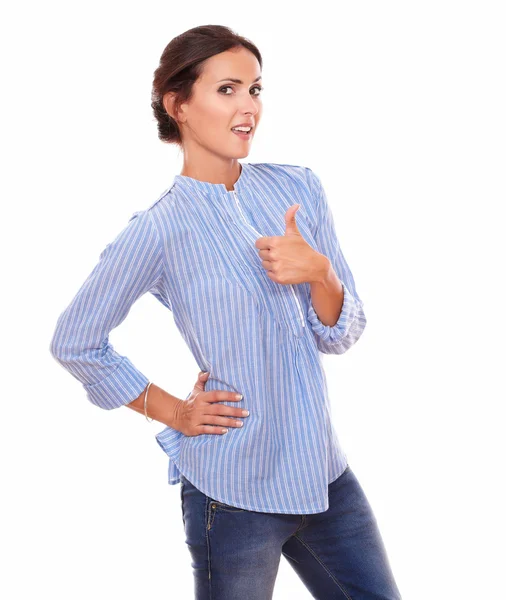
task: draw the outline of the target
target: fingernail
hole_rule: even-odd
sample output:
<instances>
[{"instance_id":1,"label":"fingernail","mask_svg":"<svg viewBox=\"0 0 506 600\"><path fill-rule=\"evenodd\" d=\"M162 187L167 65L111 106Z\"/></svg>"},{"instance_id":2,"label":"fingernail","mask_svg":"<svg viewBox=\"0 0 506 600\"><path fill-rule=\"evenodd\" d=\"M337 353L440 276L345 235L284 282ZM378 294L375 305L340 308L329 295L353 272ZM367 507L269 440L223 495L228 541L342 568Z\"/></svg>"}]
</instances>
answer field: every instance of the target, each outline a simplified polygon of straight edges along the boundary
<instances>
[{"instance_id":1,"label":"fingernail","mask_svg":"<svg viewBox=\"0 0 506 600\"><path fill-rule=\"evenodd\" d=\"M241 394L236 394L236 399L240 400L241 399L243 398L243 395Z\"/></svg>"}]
</instances>

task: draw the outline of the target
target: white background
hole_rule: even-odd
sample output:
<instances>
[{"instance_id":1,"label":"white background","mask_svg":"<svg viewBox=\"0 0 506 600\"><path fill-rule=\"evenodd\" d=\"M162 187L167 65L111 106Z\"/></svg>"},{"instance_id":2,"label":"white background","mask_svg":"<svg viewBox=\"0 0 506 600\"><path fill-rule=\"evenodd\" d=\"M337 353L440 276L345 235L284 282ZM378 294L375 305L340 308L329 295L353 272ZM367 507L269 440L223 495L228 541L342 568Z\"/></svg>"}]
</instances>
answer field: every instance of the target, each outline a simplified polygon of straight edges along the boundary
<instances>
[{"instance_id":1,"label":"white background","mask_svg":"<svg viewBox=\"0 0 506 600\"><path fill-rule=\"evenodd\" d=\"M45 596L57 599L193 598L193 577L181 519L179 487L167 485L167 458L153 437L165 427L125 408L104 412L88 402L82 386L56 363L48 351L56 320L92 269L105 245L122 229L133 212L150 206L181 171L182 154L159 141L150 106L151 79L165 45L175 36L196 25L223 24L252 40L263 55L264 114L247 161L309 165L321 178L335 217L337 232L363 302L369 324L358 344L344 355L324 356L336 429L352 467L373 506L403 600L498 598L504 593L504 483L505 324L504 247L505 163L505 21L501 2L427 1L423 2L286 3L48 2L11 4L1 17L2 95L1 127L2 149L3 368L2 463L2 571L0 595L11 600ZM126 321L110 335L111 342L153 381L177 397L187 397L199 370L166 309L148 294L135 303ZM274 599L310 599L309 593L282 557Z\"/></svg>"}]
</instances>

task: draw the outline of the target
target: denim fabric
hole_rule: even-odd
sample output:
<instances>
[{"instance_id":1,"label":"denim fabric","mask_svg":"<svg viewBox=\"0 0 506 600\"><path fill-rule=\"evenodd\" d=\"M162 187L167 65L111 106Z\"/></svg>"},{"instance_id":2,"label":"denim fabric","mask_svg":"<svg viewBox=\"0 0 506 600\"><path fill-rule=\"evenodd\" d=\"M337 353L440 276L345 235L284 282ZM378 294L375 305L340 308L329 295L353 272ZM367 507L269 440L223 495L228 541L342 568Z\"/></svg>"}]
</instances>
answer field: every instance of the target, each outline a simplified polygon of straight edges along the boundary
<instances>
[{"instance_id":1,"label":"denim fabric","mask_svg":"<svg viewBox=\"0 0 506 600\"><path fill-rule=\"evenodd\" d=\"M215 500L199 491L187 478L181 475L181 503L186 542L190 552L194 579L195 600L268 600L272 598L281 555L289 562L313 597L322 600L397 600L401 599L373 511L363 490L349 464L342 475L328 485L329 509L322 513L298 515L265 513L238 508Z\"/></svg>"}]
</instances>

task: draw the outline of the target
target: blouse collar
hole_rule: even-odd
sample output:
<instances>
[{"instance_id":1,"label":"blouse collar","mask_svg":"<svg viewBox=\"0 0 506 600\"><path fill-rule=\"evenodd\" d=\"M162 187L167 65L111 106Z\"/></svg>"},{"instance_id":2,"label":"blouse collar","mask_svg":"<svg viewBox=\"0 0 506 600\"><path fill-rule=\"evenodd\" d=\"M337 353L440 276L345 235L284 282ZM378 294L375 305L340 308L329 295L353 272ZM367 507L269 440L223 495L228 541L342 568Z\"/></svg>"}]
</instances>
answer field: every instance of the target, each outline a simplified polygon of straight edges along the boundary
<instances>
[{"instance_id":1,"label":"blouse collar","mask_svg":"<svg viewBox=\"0 0 506 600\"><path fill-rule=\"evenodd\" d=\"M239 163L241 166L241 171L239 177L235 182L233 190L227 190L227 189L224 183L212 183L195 179L190 177L177 174L174 178L173 183L171 187L179 188L211 195L216 197L231 194L235 191L240 192L248 188L250 180L250 163Z\"/></svg>"}]
</instances>

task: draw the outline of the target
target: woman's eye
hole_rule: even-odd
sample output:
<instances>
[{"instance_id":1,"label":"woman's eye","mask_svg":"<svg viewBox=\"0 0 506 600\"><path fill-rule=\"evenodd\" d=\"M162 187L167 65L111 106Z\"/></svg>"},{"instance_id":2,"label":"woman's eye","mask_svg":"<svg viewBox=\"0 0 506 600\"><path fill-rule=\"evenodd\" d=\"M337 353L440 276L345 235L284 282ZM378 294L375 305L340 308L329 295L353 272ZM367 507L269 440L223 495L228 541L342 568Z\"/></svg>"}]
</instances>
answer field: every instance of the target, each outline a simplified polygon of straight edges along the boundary
<instances>
[{"instance_id":1,"label":"woman's eye","mask_svg":"<svg viewBox=\"0 0 506 600\"><path fill-rule=\"evenodd\" d=\"M264 89L263 86L257 85L250 89L258 89L258 93L253 95L259 96L261 91ZM221 91L229 88L233 90L233 86L229 85L225 86L222 86L219 90L219 92L223 92ZM227 93L226 93L223 95L232 95Z\"/></svg>"}]
</instances>

